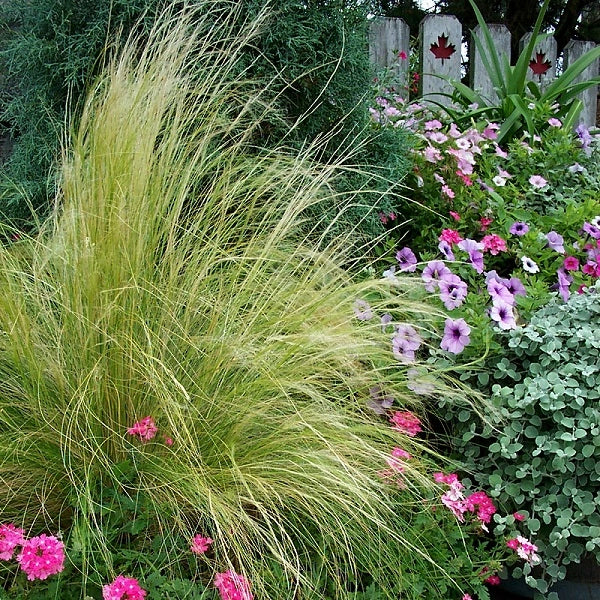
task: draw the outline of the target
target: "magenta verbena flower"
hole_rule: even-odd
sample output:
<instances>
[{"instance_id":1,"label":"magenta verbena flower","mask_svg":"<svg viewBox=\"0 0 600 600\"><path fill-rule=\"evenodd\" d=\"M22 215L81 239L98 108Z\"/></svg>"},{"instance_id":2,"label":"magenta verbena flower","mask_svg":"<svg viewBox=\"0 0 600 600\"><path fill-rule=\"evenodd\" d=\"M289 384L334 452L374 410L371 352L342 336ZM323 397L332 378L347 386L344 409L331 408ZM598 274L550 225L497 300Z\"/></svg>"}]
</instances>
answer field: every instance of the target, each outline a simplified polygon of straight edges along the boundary
<instances>
[{"instance_id":1,"label":"magenta verbena flower","mask_svg":"<svg viewBox=\"0 0 600 600\"><path fill-rule=\"evenodd\" d=\"M42 580L63 570L65 561L64 544L54 536L48 536L43 534L25 541L22 546L22 549L17 558L21 568L26 574L28 580L33 580L38 579Z\"/></svg>"},{"instance_id":2,"label":"magenta verbena flower","mask_svg":"<svg viewBox=\"0 0 600 600\"><path fill-rule=\"evenodd\" d=\"M438 239L439 241L443 241L449 244L457 244L462 241L463 238L457 230L449 229L443 229Z\"/></svg>"},{"instance_id":3,"label":"magenta verbena flower","mask_svg":"<svg viewBox=\"0 0 600 600\"><path fill-rule=\"evenodd\" d=\"M490 522L493 515L497 510L492 500L487 495L484 491L478 491L480 492L475 492L466 497L465 501L468 511L474 513L477 511L477 517L483 524L487 524Z\"/></svg>"},{"instance_id":4,"label":"magenta verbena flower","mask_svg":"<svg viewBox=\"0 0 600 600\"><path fill-rule=\"evenodd\" d=\"M496 255L500 252L503 252L507 250L506 241L498 235L494 234L490 234L485 236L481 241L484 251L489 251L491 255Z\"/></svg>"},{"instance_id":5,"label":"magenta verbena flower","mask_svg":"<svg viewBox=\"0 0 600 600\"><path fill-rule=\"evenodd\" d=\"M25 540L24 535L24 530L15 526L15 524L4 524L0 525L0 560L8 560L12 559L15 549L23 544Z\"/></svg>"},{"instance_id":6,"label":"magenta verbena flower","mask_svg":"<svg viewBox=\"0 0 600 600\"><path fill-rule=\"evenodd\" d=\"M413 251L408 247L404 247L396 253L396 258L400 266L400 271L413 272L416 270L417 260L415 255Z\"/></svg>"},{"instance_id":7,"label":"magenta verbena flower","mask_svg":"<svg viewBox=\"0 0 600 600\"><path fill-rule=\"evenodd\" d=\"M437 260L433 260L428 262L424 269L421 277L425 285L425 289L430 293L434 292L439 283L439 281L442 277L453 274L443 261Z\"/></svg>"},{"instance_id":8,"label":"magenta verbena flower","mask_svg":"<svg viewBox=\"0 0 600 600\"><path fill-rule=\"evenodd\" d=\"M400 432L412 437L416 436L422 429L420 419L413 413L409 411L395 411L391 416L390 421L393 425L392 429Z\"/></svg>"},{"instance_id":9,"label":"magenta verbena flower","mask_svg":"<svg viewBox=\"0 0 600 600\"><path fill-rule=\"evenodd\" d=\"M464 319L451 319L449 318L445 320L444 335L441 341L440 347L444 350L456 354L460 354L470 342L470 335L471 329Z\"/></svg>"},{"instance_id":10,"label":"magenta verbena flower","mask_svg":"<svg viewBox=\"0 0 600 600\"><path fill-rule=\"evenodd\" d=\"M250 585L247 579L242 575L238 574L231 570L221 573L217 573L214 580L214 585L218 590L222 600L253 600L253 596L250 590Z\"/></svg>"},{"instance_id":11,"label":"magenta verbena flower","mask_svg":"<svg viewBox=\"0 0 600 600\"><path fill-rule=\"evenodd\" d=\"M158 430L156 424L151 416L148 416L133 424L133 426L127 429L127 434L137 437L143 442L148 441L154 438Z\"/></svg>"},{"instance_id":12,"label":"magenta verbena flower","mask_svg":"<svg viewBox=\"0 0 600 600\"><path fill-rule=\"evenodd\" d=\"M463 302L467 295L468 288L466 283L460 279L457 275L452 274L442 277L439 281L440 298L448 310L451 310L460 306Z\"/></svg>"},{"instance_id":13,"label":"magenta verbena flower","mask_svg":"<svg viewBox=\"0 0 600 600\"><path fill-rule=\"evenodd\" d=\"M192 539L192 542L190 548L191 552L197 555L201 555L207 552L212 544L213 544L213 540L209 537L205 537L200 534L196 534Z\"/></svg>"},{"instance_id":14,"label":"magenta verbena flower","mask_svg":"<svg viewBox=\"0 0 600 600\"><path fill-rule=\"evenodd\" d=\"M536 553L538 549L537 546L532 543L525 537L519 535L515 538L507 540L506 545L509 548L516 551L519 557L534 565L541 563L541 558Z\"/></svg>"},{"instance_id":15,"label":"magenta verbena flower","mask_svg":"<svg viewBox=\"0 0 600 600\"><path fill-rule=\"evenodd\" d=\"M0 560L10 560L13 556L14 551L18 546L22 546L25 539L25 532L20 527L16 527L13 523L9 523L6 525L0 525Z\"/></svg>"},{"instance_id":16,"label":"magenta verbena flower","mask_svg":"<svg viewBox=\"0 0 600 600\"><path fill-rule=\"evenodd\" d=\"M147 593L146 590L142 589L139 583L135 578L131 578L120 575L111 583L102 587L103 600L143 600Z\"/></svg>"}]
</instances>

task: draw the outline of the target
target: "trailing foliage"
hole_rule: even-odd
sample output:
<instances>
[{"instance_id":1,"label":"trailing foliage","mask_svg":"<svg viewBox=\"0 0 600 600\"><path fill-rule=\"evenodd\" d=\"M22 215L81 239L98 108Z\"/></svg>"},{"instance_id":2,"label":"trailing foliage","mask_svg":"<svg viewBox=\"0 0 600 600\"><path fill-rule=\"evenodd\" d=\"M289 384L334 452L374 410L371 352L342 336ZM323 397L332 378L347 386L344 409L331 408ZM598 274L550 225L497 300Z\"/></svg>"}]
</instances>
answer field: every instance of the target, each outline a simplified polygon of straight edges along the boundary
<instances>
[{"instance_id":1,"label":"trailing foliage","mask_svg":"<svg viewBox=\"0 0 600 600\"><path fill-rule=\"evenodd\" d=\"M558 300L539 310L532 316L529 324L506 335L504 356L496 365L489 383L493 402L507 420L499 430L489 427L479 428L474 420L465 419L457 432L458 449L479 485L489 485L492 494L507 511L524 510L528 517L522 524L540 549L543 561L541 570L534 571L526 565L513 573L519 578L523 573L533 588L546 592L549 582L564 579L567 565L581 560L584 555L599 558L600 524L597 490L600 477L598 472L600 423L598 406L600 369L598 363L600 304L597 288L591 288L588 292L571 297L567 304Z\"/></svg>"}]
</instances>

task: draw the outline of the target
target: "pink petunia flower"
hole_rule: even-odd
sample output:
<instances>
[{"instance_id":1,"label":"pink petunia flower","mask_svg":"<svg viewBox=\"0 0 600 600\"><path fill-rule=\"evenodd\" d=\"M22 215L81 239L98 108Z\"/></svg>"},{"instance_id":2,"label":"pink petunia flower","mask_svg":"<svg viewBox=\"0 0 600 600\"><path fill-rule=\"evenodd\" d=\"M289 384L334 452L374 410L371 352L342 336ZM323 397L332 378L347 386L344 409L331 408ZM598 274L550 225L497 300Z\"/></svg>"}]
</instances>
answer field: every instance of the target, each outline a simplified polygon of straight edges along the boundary
<instances>
[{"instance_id":1,"label":"pink petunia flower","mask_svg":"<svg viewBox=\"0 0 600 600\"><path fill-rule=\"evenodd\" d=\"M151 416L147 416L134 424L133 426L127 429L127 434L138 437L142 442L148 441L154 438L158 430L156 424Z\"/></svg>"},{"instance_id":2,"label":"pink petunia flower","mask_svg":"<svg viewBox=\"0 0 600 600\"><path fill-rule=\"evenodd\" d=\"M103 600L143 600L147 593L146 590L142 589L139 583L135 578L131 578L120 575L111 583L102 587Z\"/></svg>"},{"instance_id":3,"label":"pink petunia flower","mask_svg":"<svg viewBox=\"0 0 600 600\"><path fill-rule=\"evenodd\" d=\"M10 560L12 557L15 549L23 544L25 540L24 535L24 530L15 526L14 524L4 524L0 526L0 560Z\"/></svg>"},{"instance_id":4,"label":"pink petunia flower","mask_svg":"<svg viewBox=\"0 0 600 600\"><path fill-rule=\"evenodd\" d=\"M521 514L523 513L516 512L512 515L515 520L521 522L525 520L525 515Z\"/></svg>"},{"instance_id":5,"label":"pink petunia flower","mask_svg":"<svg viewBox=\"0 0 600 600\"><path fill-rule=\"evenodd\" d=\"M27 575L27 580L33 580L37 579L44 580L49 576L61 572L64 568L65 555L63 542L59 540L54 536L48 536L43 534L25 541L22 546L22 549L17 558L21 568Z\"/></svg>"},{"instance_id":6,"label":"pink petunia flower","mask_svg":"<svg viewBox=\"0 0 600 600\"><path fill-rule=\"evenodd\" d=\"M547 184L548 182L542 176L538 175L532 175L529 179L529 183L535 188L540 189L544 188Z\"/></svg>"}]
</instances>

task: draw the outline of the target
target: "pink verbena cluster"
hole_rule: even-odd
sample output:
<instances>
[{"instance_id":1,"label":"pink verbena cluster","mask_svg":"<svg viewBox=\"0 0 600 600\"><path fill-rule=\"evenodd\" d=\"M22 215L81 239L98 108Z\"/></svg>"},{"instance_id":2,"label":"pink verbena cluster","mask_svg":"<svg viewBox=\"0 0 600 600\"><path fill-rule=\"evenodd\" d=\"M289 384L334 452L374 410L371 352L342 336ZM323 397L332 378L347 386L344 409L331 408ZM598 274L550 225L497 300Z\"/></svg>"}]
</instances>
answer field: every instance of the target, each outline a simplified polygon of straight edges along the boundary
<instances>
[{"instance_id":1,"label":"pink verbena cluster","mask_svg":"<svg viewBox=\"0 0 600 600\"><path fill-rule=\"evenodd\" d=\"M413 413L409 411L396 411L391 415L390 421L393 426L392 428L405 434L412 437L416 436L422 429L420 419Z\"/></svg>"},{"instance_id":2,"label":"pink verbena cluster","mask_svg":"<svg viewBox=\"0 0 600 600\"><path fill-rule=\"evenodd\" d=\"M142 589L139 583L135 578L131 578L120 575L111 583L102 587L103 600L143 600L147 593L144 589Z\"/></svg>"},{"instance_id":3,"label":"pink verbena cluster","mask_svg":"<svg viewBox=\"0 0 600 600\"><path fill-rule=\"evenodd\" d=\"M457 475L453 473L446 475L442 473L434 473L434 480L439 483L443 483L449 486L449 490L444 493L441 497L442 503L450 509L460 522L464 522L464 513L476 514L477 519L480 521L482 529L487 530L486 526L491 520L492 516L496 511L496 507L484 491L475 492L466 497L463 492L464 486L459 480Z\"/></svg>"},{"instance_id":4,"label":"pink verbena cluster","mask_svg":"<svg viewBox=\"0 0 600 600\"><path fill-rule=\"evenodd\" d=\"M12 559L15 549L23 544L25 540L24 535L24 530L15 526L14 524L2 524L0 527L0 560L8 560Z\"/></svg>"},{"instance_id":5,"label":"pink verbena cluster","mask_svg":"<svg viewBox=\"0 0 600 600\"><path fill-rule=\"evenodd\" d=\"M142 442L148 441L154 438L158 430L156 424L151 416L148 416L133 424L133 426L127 429L127 434L138 437Z\"/></svg>"},{"instance_id":6,"label":"pink verbena cluster","mask_svg":"<svg viewBox=\"0 0 600 600\"><path fill-rule=\"evenodd\" d=\"M43 534L32 538L23 542L21 552L17 555L17 560L20 564L21 568L27 575L27 580L33 580L38 579L42 580L63 570L65 561L64 544L54 536L48 536Z\"/></svg>"},{"instance_id":7,"label":"pink verbena cluster","mask_svg":"<svg viewBox=\"0 0 600 600\"><path fill-rule=\"evenodd\" d=\"M204 537L200 534L198 534L193 537L192 542L190 549L192 553L199 555L206 553L214 541L209 537Z\"/></svg>"},{"instance_id":8,"label":"pink verbena cluster","mask_svg":"<svg viewBox=\"0 0 600 600\"><path fill-rule=\"evenodd\" d=\"M538 547L525 537L518 535L516 538L507 540L507 546L517 552L518 556L532 565L540 564L541 559L537 553Z\"/></svg>"},{"instance_id":9,"label":"pink verbena cluster","mask_svg":"<svg viewBox=\"0 0 600 600\"><path fill-rule=\"evenodd\" d=\"M243 576L238 574L231 570L229 570L223 573L219 573L215 576L214 583L215 586L218 590L222 600L253 600L253 596L250 590L250 586L248 580Z\"/></svg>"}]
</instances>

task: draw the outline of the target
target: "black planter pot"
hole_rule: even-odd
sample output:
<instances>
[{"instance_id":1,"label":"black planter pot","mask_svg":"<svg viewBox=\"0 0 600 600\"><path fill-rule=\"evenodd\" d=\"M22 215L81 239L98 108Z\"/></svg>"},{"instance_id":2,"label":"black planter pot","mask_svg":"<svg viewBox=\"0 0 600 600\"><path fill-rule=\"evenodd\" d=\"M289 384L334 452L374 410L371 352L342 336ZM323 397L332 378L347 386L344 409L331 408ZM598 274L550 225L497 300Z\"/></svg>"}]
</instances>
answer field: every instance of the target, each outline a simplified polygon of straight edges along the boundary
<instances>
[{"instance_id":1,"label":"black planter pot","mask_svg":"<svg viewBox=\"0 0 600 600\"><path fill-rule=\"evenodd\" d=\"M595 559L583 559L581 563L572 565L567 572L567 579L559 582L552 586L549 591L558 593L559 600L600 600L600 566ZM523 579L510 579L502 580L502 584L497 589L491 590L491 599L496 600L513 600L532 599L535 591L527 585Z\"/></svg>"}]
</instances>

